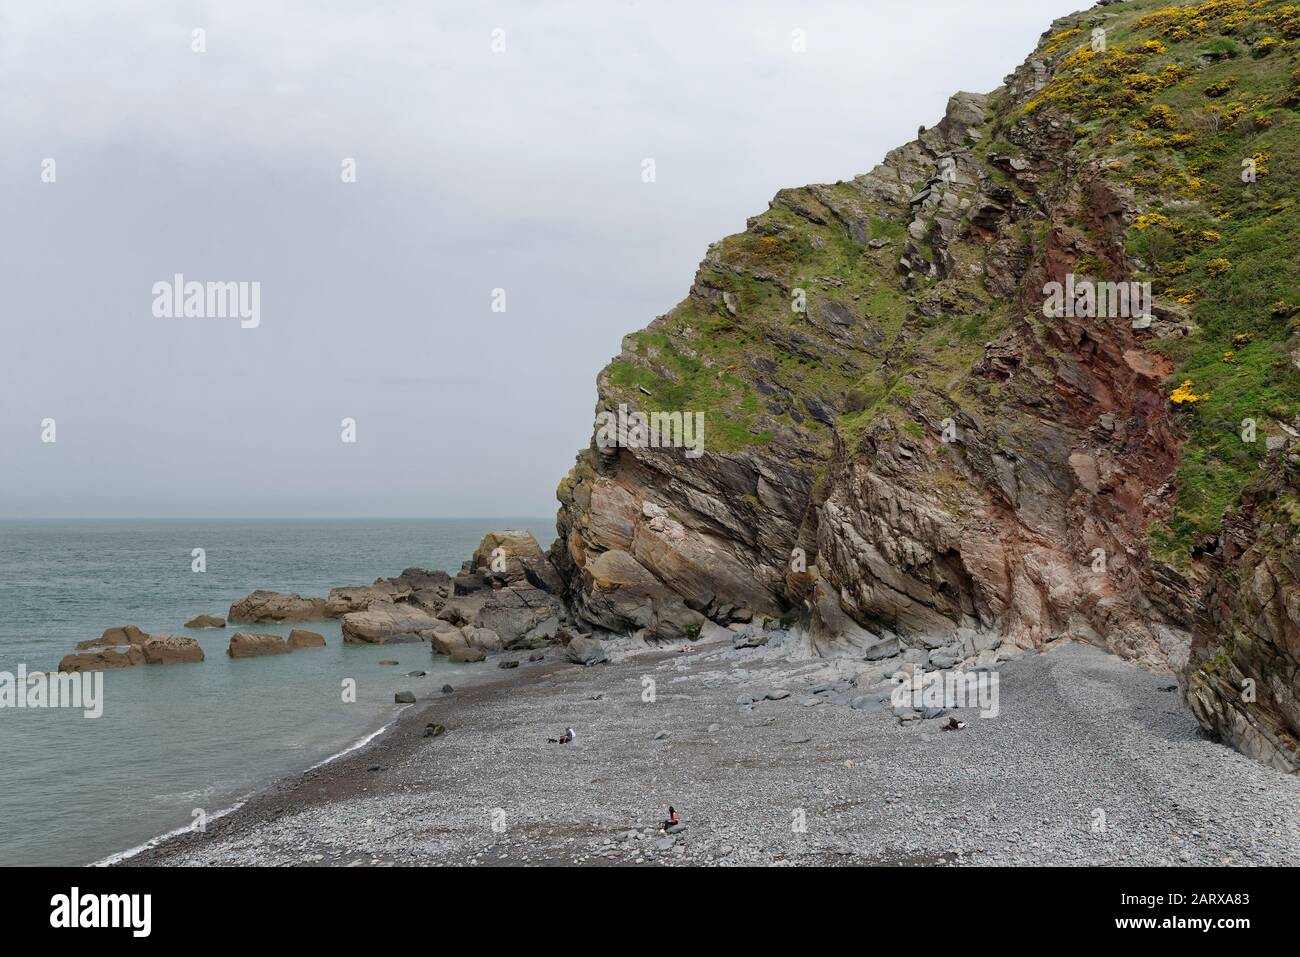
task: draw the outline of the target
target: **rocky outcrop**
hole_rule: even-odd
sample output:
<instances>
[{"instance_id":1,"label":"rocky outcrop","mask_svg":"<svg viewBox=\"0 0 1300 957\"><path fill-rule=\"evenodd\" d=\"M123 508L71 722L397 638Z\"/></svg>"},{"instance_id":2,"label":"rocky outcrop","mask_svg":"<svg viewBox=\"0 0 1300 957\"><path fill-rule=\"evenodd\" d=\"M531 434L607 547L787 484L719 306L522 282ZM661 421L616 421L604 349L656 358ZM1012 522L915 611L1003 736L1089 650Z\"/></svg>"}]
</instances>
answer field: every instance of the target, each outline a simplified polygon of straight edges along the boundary
<instances>
[{"instance_id":1,"label":"rocky outcrop","mask_svg":"<svg viewBox=\"0 0 1300 957\"><path fill-rule=\"evenodd\" d=\"M186 622L183 627L193 629L220 629L226 627L226 620L222 618L205 614L201 614L196 617Z\"/></svg>"},{"instance_id":2,"label":"rocky outcrop","mask_svg":"<svg viewBox=\"0 0 1300 957\"><path fill-rule=\"evenodd\" d=\"M294 649L284 638L276 635L251 633L241 631L234 634L230 639L227 652L230 658L256 657L291 653Z\"/></svg>"},{"instance_id":3,"label":"rocky outcrop","mask_svg":"<svg viewBox=\"0 0 1300 957\"><path fill-rule=\"evenodd\" d=\"M492 630L471 625L456 627L446 622L440 622L440 626L431 637L432 653L446 655L452 662L472 662L485 660L487 654L502 651L503 644L499 635Z\"/></svg>"},{"instance_id":4,"label":"rocky outcrop","mask_svg":"<svg viewBox=\"0 0 1300 957\"><path fill-rule=\"evenodd\" d=\"M351 586L332 589L326 602L326 611L329 617L340 618L349 613L366 610L375 602L408 603L427 611L437 612L452 594L451 577L442 571L431 571L412 567L393 578L378 579L371 586Z\"/></svg>"},{"instance_id":5,"label":"rocky outcrop","mask_svg":"<svg viewBox=\"0 0 1300 957\"><path fill-rule=\"evenodd\" d=\"M413 604L374 600L364 610L345 614L341 619L342 635L345 642L378 644L428 640L442 622L431 613Z\"/></svg>"},{"instance_id":6,"label":"rocky outcrop","mask_svg":"<svg viewBox=\"0 0 1300 957\"><path fill-rule=\"evenodd\" d=\"M803 623L818 654L862 653L883 647L956 647L976 633L1026 649L1064 638L1084 640L1157 670L1176 670L1186 658L1194 600L1184 575L1152 557L1148 535L1169 512L1184 440L1162 387L1171 362L1146 347L1155 333L1125 319L1045 316L1044 289L1070 276L1128 280L1145 268L1129 251L1126 238L1141 209L1132 191L1081 146L1069 119L1029 106L1065 55L1087 44L1080 16L1053 27L1079 31L1081 39L1058 54L1036 54L993 95L955 94L942 120L853 181L781 191L745 231L710 246L685 301L624 341L622 352L598 377L597 414L704 412L705 454L639 441L625 428L614 445L594 439L559 487L558 540L550 552L577 621L589 629L675 640L766 613Z\"/></svg>"},{"instance_id":7,"label":"rocky outcrop","mask_svg":"<svg viewBox=\"0 0 1300 957\"><path fill-rule=\"evenodd\" d=\"M134 625L107 628L100 637L78 643L75 647L77 651L65 656L60 662L58 670L64 672L98 671L147 664L166 664L200 662L204 660L203 650L195 639L184 636L162 634L150 636Z\"/></svg>"},{"instance_id":8,"label":"rocky outcrop","mask_svg":"<svg viewBox=\"0 0 1300 957\"><path fill-rule=\"evenodd\" d=\"M327 619L328 615L325 600L320 598L304 598L296 593L284 593L262 590L258 590L232 604L227 617L230 622L240 624L263 623L287 623Z\"/></svg>"},{"instance_id":9,"label":"rocky outcrop","mask_svg":"<svg viewBox=\"0 0 1300 957\"><path fill-rule=\"evenodd\" d=\"M132 644L118 647L107 647L99 651L68 654L61 659L57 671L62 672L76 672L99 671L133 666L145 663L144 653L139 645Z\"/></svg>"},{"instance_id":10,"label":"rocky outcrop","mask_svg":"<svg viewBox=\"0 0 1300 957\"><path fill-rule=\"evenodd\" d=\"M441 608L437 617L455 626L484 629L496 635L504 648L531 648L553 643L562 622L569 617L563 600L564 584L562 577L530 533L516 530L488 533L452 583L454 595Z\"/></svg>"},{"instance_id":11,"label":"rocky outcrop","mask_svg":"<svg viewBox=\"0 0 1300 957\"><path fill-rule=\"evenodd\" d=\"M324 636L319 633L303 629L293 628L290 632L286 643L294 650L306 648L325 647L326 643Z\"/></svg>"},{"instance_id":12,"label":"rocky outcrop","mask_svg":"<svg viewBox=\"0 0 1300 957\"><path fill-rule=\"evenodd\" d=\"M1249 488L1216 537L1203 543L1201 559L1209 578L1184 679L1188 704L1203 726L1224 741L1254 759L1292 773L1300 772L1300 456L1276 457L1266 477Z\"/></svg>"},{"instance_id":13,"label":"rocky outcrop","mask_svg":"<svg viewBox=\"0 0 1300 957\"><path fill-rule=\"evenodd\" d=\"M112 627L105 630L99 638L85 640L76 644L74 649L81 650L102 647L137 645L141 644L148 639L149 635L144 632L137 626L132 624L123 626Z\"/></svg>"},{"instance_id":14,"label":"rocky outcrop","mask_svg":"<svg viewBox=\"0 0 1300 957\"><path fill-rule=\"evenodd\" d=\"M151 636L139 645L146 664L198 663L204 661L204 651L195 639L185 636L166 634L159 634Z\"/></svg>"},{"instance_id":15,"label":"rocky outcrop","mask_svg":"<svg viewBox=\"0 0 1300 957\"><path fill-rule=\"evenodd\" d=\"M563 581L531 533L519 530L506 530L497 532L489 532L481 541L470 562L470 570L485 572L503 585L515 585L525 581L544 592L555 594L563 589Z\"/></svg>"}]
</instances>

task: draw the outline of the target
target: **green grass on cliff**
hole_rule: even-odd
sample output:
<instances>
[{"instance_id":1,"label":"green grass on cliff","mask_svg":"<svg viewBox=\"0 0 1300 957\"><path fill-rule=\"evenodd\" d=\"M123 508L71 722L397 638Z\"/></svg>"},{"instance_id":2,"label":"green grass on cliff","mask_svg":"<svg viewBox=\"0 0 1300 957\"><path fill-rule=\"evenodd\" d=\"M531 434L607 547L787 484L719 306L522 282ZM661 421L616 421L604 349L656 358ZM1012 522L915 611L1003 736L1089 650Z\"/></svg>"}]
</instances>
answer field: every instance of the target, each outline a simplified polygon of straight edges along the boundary
<instances>
[{"instance_id":1,"label":"green grass on cliff","mask_svg":"<svg viewBox=\"0 0 1300 957\"><path fill-rule=\"evenodd\" d=\"M1182 8L1146 2L1110 8L1121 15L1109 31L1108 60L1123 64L1117 72L1106 69L1107 56L1071 53L1075 67L1059 72L1039 99L1043 105L1062 104L1084 119L1082 149L1106 163L1112 175L1134 191L1144 215L1130 232L1129 251L1144 262L1158 299L1187 310L1193 334L1150 343L1175 362L1166 393L1187 382L1196 400L1178 405L1175 416L1187 436L1172 515L1151 532L1157 555L1182 564L1197 534L1213 530L1260 465L1268 435L1277 435L1300 411L1300 373L1289 358L1298 343L1289 305L1300 303L1300 194L1292 171L1300 167L1300 6L1266 0L1218 0ZM1256 441L1241 438L1246 419L1256 422ZM1242 182L1245 161L1255 165L1255 182ZM1110 95L1093 97L1100 86Z\"/></svg>"},{"instance_id":2,"label":"green grass on cliff","mask_svg":"<svg viewBox=\"0 0 1300 957\"><path fill-rule=\"evenodd\" d=\"M1039 46L1052 56L1052 79L1023 111L1070 118L1081 137L1075 148L1078 159L1098 161L1117 182L1132 190L1143 215L1129 232L1129 252L1144 263L1158 300L1187 313L1192 334L1148 343L1175 363L1165 394L1186 383L1195 400L1178 404L1174 414L1187 437L1171 516L1151 531L1156 554L1181 565L1197 535L1214 529L1260 465L1268 435L1275 436L1300 413L1300 373L1289 357L1300 345L1290 306L1300 303L1296 264L1300 258L1300 193L1294 178L1300 151L1300 5L1272 0L1221 0L1180 6L1144 0L1105 8L1106 48L1098 51L1090 42L1090 11ZM1244 420L1256 422L1256 442L1242 441ZM1243 164L1250 161L1258 172L1254 182L1242 182Z\"/></svg>"},{"instance_id":3,"label":"green grass on cliff","mask_svg":"<svg viewBox=\"0 0 1300 957\"><path fill-rule=\"evenodd\" d=\"M1151 281L1161 308L1186 315L1188 335L1151 339L1146 345L1167 355L1175 369L1162 388L1169 397L1185 382L1194 401L1170 405L1186 439L1171 514L1150 533L1155 554L1181 565L1197 535L1214 529L1258 468L1267 442L1300 414L1300 376L1291 355L1300 356L1300 126L1300 4L1269 0L1222 0L1172 7L1157 0L1137 0L1079 13L1039 46L1052 77L1026 106L1012 106L1005 90L994 94L985 135L972 149L993 182L1011 187L1026 203L1035 199L987 157L1019 154L1013 129L1019 120L1048 116L1071 124L1077 135L1070 166L1076 173L1091 164L1132 195L1142 216L1127 233L1128 251L1145 269L1134 279ZM998 402L999 384L973 380L969 371L1012 318L1009 305L991 299L978 280L923 280L905 291L895 268L905 236L905 221L881 208L865 217L867 237L885 245L877 250L851 240L840 222L818 223L796 212L801 203L819 204L807 190L787 191L744 232L721 241L699 275L705 286L726 291L730 308L694 295L631 340L633 355L608 369L610 383L649 410L706 410L708 446L724 452L771 440L773 426L800 427L829 447L831 428L814 422L799 404L801 396L834 397L843 410L835 427L850 445L884 416L910 434L957 408ZM814 320L828 298L843 303L880 335L876 346L841 353ZM963 278L984 252L972 241L952 245ZM1044 249L1046 222L1027 220L1019 225L1026 248ZM849 206L866 202L849 182L826 188ZM808 314L792 313L789 296L796 287L808 292ZM1107 24L1106 49L1091 49L1093 21ZM1256 421L1256 442L1242 441L1243 420ZM795 396L794 408L784 408L768 388ZM1242 182L1244 160L1257 170L1254 182ZM1045 173L1039 189L1068 184ZM1103 272L1101 262L1084 262L1077 269ZM752 385L759 365L765 392Z\"/></svg>"}]
</instances>

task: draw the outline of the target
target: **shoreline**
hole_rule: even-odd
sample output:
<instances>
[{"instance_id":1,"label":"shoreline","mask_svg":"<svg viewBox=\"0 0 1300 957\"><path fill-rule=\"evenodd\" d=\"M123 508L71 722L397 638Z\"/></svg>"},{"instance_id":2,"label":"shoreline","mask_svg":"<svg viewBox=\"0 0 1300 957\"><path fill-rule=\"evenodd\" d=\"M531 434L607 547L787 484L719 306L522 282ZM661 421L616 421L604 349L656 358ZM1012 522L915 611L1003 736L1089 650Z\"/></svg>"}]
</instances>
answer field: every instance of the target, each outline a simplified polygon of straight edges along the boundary
<instances>
[{"instance_id":1,"label":"shoreline","mask_svg":"<svg viewBox=\"0 0 1300 957\"><path fill-rule=\"evenodd\" d=\"M306 768L279 776L250 792L228 808L208 817L208 825L221 822L221 827L197 833L187 826L169 831L131 849L115 853L86 866L151 866L164 862L159 859L231 828L243 829L284 811L287 806L301 806L302 801L290 801L291 796L306 788L309 802L327 802L337 790L349 790L357 776L367 774L374 754L384 754L390 747L407 748L423 738L425 714L441 706L455 710L458 698L500 692L529 683L542 671L575 666L559 660L536 662L496 674L486 669L466 674L466 680L450 694L435 693L414 703L403 706L379 728L366 734L337 753Z\"/></svg>"},{"instance_id":2,"label":"shoreline","mask_svg":"<svg viewBox=\"0 0 1300 957\"><path fill-rule=\"evenodd\" d=\"M1263 766L1202 735L1192 715L1169 692L1169 680L1090 646L1067 642L1002 664L1002 713L984 721L974 709L953 710L966 728L944 733L945 718L901 721L880 701L850 708L841 689L868 672L858 660L801 657L793 647L739 650L722 641L688 648L624 647L609 664L584 668L559 659L542 662L417 702L399 717L389 732L327 765L279 780L201 833L175 834L119 866L703 865L726 866L982 864L1107 865L1279 864L1300 856L1300 780ZM668 803L676 804L687 827L676 835L657 834L657 823ZM1225 817L1217 810L1250 799L1258 806L1253 817ZM546 738L569 724L579 732L574 745L546 744ZM437 721L448 729L441 737L424 738L424 724ZM1106 831L1092 829L1097 808L1106 813ZM658 692L651 703L642 697L649 678Z\"/></svg>"},{"instance_id":3,"label":"shoreline","mask_svg":"<svg viewBox=\"0 0 1300 957\"><path fill-rule=\"evenodd\" d=\"M336 752L304 768L295 768L271 777L262 784L235 797L233 802L206 816L208 825L228 818L270 792L281 790L284 785L307 776L363 751L397 728L401 722L413 713L436 704L436 697L430 697L422 701L396 706L396 710L383 718L378 727L363 733ZM194 832L191 825L182 825L120 851L115 851L80 866L93 867L129 866L139 857L175 839ZM465 671L463 683L457 685L454 694L473 687L501 680L492 670L478 669Z\"/></svg>"},{"instance_id":4,"label":"shoreline","mask_svg":"<svg viewBox=\"0 0 1300 957\"><path fill-rule=\"evenodd\" d=\"M364 734L337 752L301 770L294 770L273 777L260 787L245 792L232 803L207 816L207 822L218 821L234 813L265 791L272 789L283 782L327 766L348 755L363 749L395 726L401 716L416 706L410 704L401 706L376 729ZM90 867L108 867L127 863L137 856L174 838L193 831L192 824L172 829L125 850L113 852L83 866Z\"/></svg>"}]
</instances>

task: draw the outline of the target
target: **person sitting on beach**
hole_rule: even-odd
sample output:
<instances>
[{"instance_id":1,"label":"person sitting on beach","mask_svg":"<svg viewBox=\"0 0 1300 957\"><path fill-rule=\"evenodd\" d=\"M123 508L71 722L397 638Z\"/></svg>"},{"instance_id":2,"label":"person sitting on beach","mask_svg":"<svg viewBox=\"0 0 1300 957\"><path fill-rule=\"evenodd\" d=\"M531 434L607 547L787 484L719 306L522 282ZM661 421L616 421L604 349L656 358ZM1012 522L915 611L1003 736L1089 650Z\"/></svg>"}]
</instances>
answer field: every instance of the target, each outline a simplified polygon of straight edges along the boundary
<instances>
[{"instance_id":1,"label":"person sitting on beach","mask_svg":"<svg viewBox=\"0 0 1300 957\"><path fill-rule=\"evenodd\" d=\"M576 736L575 731L570 727L565 729L565 730L558 739L554 738L548 738L548 743L555 743L566 744L572 742Z\"/></svg>"},{"instance_id":2,"label":"person sitting on beach","mask_svg":"<svg viewBox=\"0 0 1300 957\"><path fill-rule=\"evenodd\" d=\"M669 806L668 811L668 818L661 822L660 830L661 834L671 827L677 825L680 821L678 814L673 806Z\"/></svg>"}]
</instances>

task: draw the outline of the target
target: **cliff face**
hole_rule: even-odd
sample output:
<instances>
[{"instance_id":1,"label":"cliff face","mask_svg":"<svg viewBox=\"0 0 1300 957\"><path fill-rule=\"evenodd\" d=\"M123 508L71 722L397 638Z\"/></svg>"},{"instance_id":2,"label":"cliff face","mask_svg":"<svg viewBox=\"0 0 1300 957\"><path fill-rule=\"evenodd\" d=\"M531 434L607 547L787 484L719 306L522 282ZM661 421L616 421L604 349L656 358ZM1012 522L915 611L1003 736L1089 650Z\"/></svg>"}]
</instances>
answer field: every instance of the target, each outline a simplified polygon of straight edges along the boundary
<instances>
[{"instance_id":1,"label":"cliff face","mask_svg":"<svg viewBox=\"0 0 1300 957\"><path fill-rule=\"evenodd\" d=\"M1188 703L1202 724L1253 758L1287 771L1300 771L1300 457L1279 458L1264 478L1249 487L1203 558L1213 569L1213 583L1202 607L1186 675Z\"/></svg>"},{"instance_id":2,"label":"cliff face","mask_svg":"<svg viewBox=\"0 0 1300 957\"><path fill-rule=\"evenodd\" d=\"M759 613L800 619L818 653L865 650L990 632L1021 648L1076 637L1156 669L1182 669L1203 597L1223 573L1201 554L1268 449L1289 443L1300 390L1294 302L1300 302L1293 265L1300 225L1293 185L1267 169L1300 153L1299 11L1279 2L1219 1L1157 11L1150 2L1107 3L1056 22L1030 57L993 94L955 94L942 121L853 181L784 190L740 234L711 245L685 301L624 341L621 354L598 376L598 410L705 412L704 456L645 446L627 433L616 448L595 439L560 486L559 539L551 550L578 618L597 628L674 638Z\"/></svg>"}]
</instances>

